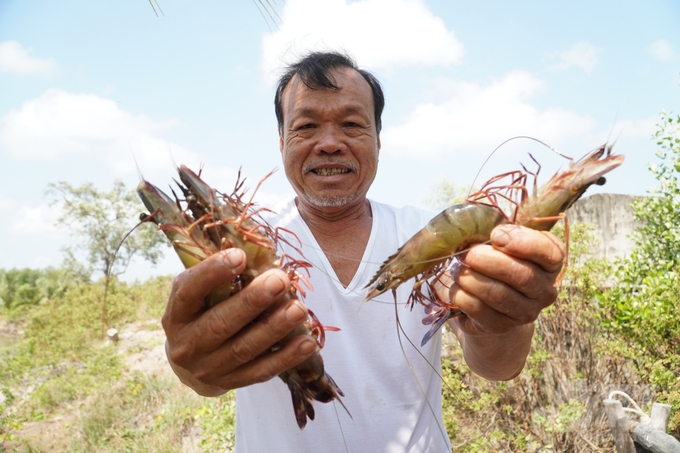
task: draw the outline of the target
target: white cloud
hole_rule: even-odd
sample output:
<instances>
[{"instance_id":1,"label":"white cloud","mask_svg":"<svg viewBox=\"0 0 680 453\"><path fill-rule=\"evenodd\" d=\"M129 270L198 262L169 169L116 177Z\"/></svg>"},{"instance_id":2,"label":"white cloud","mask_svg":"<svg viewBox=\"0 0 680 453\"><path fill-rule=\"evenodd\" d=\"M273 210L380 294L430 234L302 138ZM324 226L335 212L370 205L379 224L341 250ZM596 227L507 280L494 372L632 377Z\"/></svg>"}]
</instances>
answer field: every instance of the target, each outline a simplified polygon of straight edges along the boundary
<instances>
[{"instance_id":1,"label":"white cloud","mask_svg":"<svg viewBox=\"0 0 680 453\"><path fill-rule=\"evenodd\" d=\"M674 60L677 56L673 48L670 43L665 40L661 39L654 42L650 47L650 53L656 58L661 61L668 62Z\"/></svg>"},{"instance_id":2,"label":"white cloud","mask_svg":"<svg viewBox=\"0 0 680 453\"><path fill-rule=\"evenodd\" d=\"M357 60L360 67L388 70L395 68L416 65L427 66L460 64L465 50L452 31L447 30L443 20L433 15L422 0L364 0L350 3L346 0L287 0L281 12L282 23L278 31L263 36L261 67L270 82L277 76L273 73L289 60L297 57L311 50L340 49L350 52Z\"/></svg>"},{"instance_id":3,"label":"white cloud","mask_svg":"<svg viewBox=\"0 0 680 453\"><path fill-rule=\"evenodd\" d=\"M15 41L6 41L0 43L0 72L6 72L15 73L23 75L28 75L38 73L49 74L55 64L54 59L41 59L28 56L28 53L33 49L24 49L21 44Z\"/></svg>"},{"instance_id":4,"label":"white cloud","mask_svg":"<svg viewBox=\"0 0 680 453\"><path fill-rule=\"evenodd\" d=\"M14 201L0 193L0 212L12 212L14 205Z\"/></svg>"},{"instance_id":5,"label":"white cloud","mask_svg":"<svg viewBox=\"0 0 680 453\"><path fill-rule=\"evenodd\" d=\"M41 235L46 235L57 231L55 223L60 213L61 209L57 204L53 205L45 204L34 207L22 204L18 201L0 193L0 209L4 212L12 212L4 226L9 232L20 236Z\"/></svg>"},{"instance_id":6,"label":"white cloud","mask_svg":"<svg viewBox=\"0 0 680 453\"><path fill-rule=\"evenodd\" d=\"M568 50L557 53L557 52L550 55L551 58L558 58L561 62L548 68L551 70L563 70L575 67L582 69L589 74L597 63L597 54L601 51L586 41L580 41Z\"/></svg>"},{"instance_id":7,"label":"white cloud","mask_svg":"<svg viewBox=\"0 0 680 453\"><path fill-rule=\"evenodd\" d=\"M17 110L12 110L0 119L0 150L20 158L53 160L74 157L81 158L90 157L112 169L116 177L123 177L137 173L135 160L145 176L173 173L173 160L198 168L200 160L197 155L162 137L180 124L177 120L158 122L144 115L134 115L120 108L117 102L91 94L75 94L56 89L50 89L37 98L27 101Z\"/></svg>"},{"instance_id":8,"label":"white cloud","mask_svg":"<svg viewBox=\"0 0 680 453\"><path fill-rule=\"evenodd\" d=\"M60 208L55 205L41 205L36 207L22 206L15 211L10 228L10 232L19 236L44 236L57 230L55 223L60 213Z\"/></svg>"},{"instance_id":9,"label":"white cloud","mask_svg":"<svg viewBox=\"0 0 680 453\"><path fill-rule=\"evenodd\" d=\"M75 94L56 89L50 89L37 98L24 102L19 110L12 110L0 119L0 144L10 153L20 157L33 158L52 158L67 155L86 154L103 145L111 146L122 137L133 135L149 135L167 130L173 123L159 123L140 115L136 117L120 108L114 101L91 94Z\"/></svg>"},{"instance_id":10,"label":"white cloud","mask_svg":"<svg viewBox=\"0 0 680 453\"><path fill-rule=\"evenodd\" d=\"M56 227L55 222L60 212L60 206L44 204L33 206L22 203L19 199L9 198L6 194L0 193L0 211L12 213L0 227L0 233L6 240L3 246L3 252L0 256L0 268L40 268L50 265L56 266L62 261L58 248L60 244L64 244L68 236L66 232ZM22 195L12 193L12 195Z\"/></svg>"},{"instance_id":11,"label":"white cloud","mask_svg":"<svg viewBox=\"0 0 680 453\"><path fill-rule=\"evenodd\" d=\"M527 72L513 71L499 80L492 80L487 85L451 80L449 97L441 103L421 103L405 118L402 124L385 128L381 138L383 151L404 157L434 159L438 157L461 155L474 149L492 149L503 141L513 136L528 135L553 143L595 132L596 121L592 118L559 108L538 109L528 101L545 89L543 82Z\"/></svg>"},{"instance_id":12,"label":"white cloud","mask_svg":"<svg viewBox=\"0 0 680 453\"><path fill-rule=\"evenodd\" d=\"M658 116L653 116L653 117L636 120L623 120L617 121L611 129L609 141L625 141L641 139L645 139L651 141L651 138L657 128Z\"/></svg>"}]
</instances>

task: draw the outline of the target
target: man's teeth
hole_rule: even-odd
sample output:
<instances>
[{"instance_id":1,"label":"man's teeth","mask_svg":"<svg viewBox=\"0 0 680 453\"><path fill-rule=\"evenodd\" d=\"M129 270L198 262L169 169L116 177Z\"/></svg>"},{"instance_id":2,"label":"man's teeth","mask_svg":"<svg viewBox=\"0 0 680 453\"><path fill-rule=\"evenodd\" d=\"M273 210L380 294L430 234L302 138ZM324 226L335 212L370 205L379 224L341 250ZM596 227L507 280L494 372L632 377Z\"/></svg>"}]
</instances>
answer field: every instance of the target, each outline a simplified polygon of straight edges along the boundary
<instances>
[{"instance_id":1,"label":"man's teeth","mask_svg":"<svg viewBox=\"0 0 680 453\"><path fill-rule=\"evenodd\" d=\"M320 168L313 170L314 173L319 175L326 176L335 175L349 172L349 170L348 169L338 168Z\"/></svg>"}]
</instances>

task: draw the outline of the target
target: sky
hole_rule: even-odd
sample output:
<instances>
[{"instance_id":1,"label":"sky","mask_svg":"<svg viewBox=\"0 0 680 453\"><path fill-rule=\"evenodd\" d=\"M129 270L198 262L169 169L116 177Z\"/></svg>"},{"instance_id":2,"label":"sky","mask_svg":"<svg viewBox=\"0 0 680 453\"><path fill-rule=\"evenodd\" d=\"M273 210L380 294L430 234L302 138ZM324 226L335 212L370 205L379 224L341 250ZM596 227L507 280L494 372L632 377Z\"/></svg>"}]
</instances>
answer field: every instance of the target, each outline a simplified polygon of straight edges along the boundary
<instances>
[{"instance_id":1,"label":"sky","mask_svg":"<svg viewBox=\"0 0 680 453\"><path fill-rule=\"evenodd\" d=\"M616 141L614 152L627 155L625 164L608 175L608 184L590 191L644 196L655 184L647 166L656 161L653 136L661 111L680 113L680 3L676 0L627 1L599 0L550 1L374 0L291 0L274 2L274 21L252 0L158 0L162 13L156 14L147 0L90 1L0 0L0 209L5 220L0 224L0 268L59 266L63 247L77 245L79 239L55 224L61 209L45 192L49 183L65 181L77 186L89 181L107 192L119 178L131 189L139 182L138 168L147 180L165 189L172 181L175 163L203 169L205 181L226 192L233 186L239 167L252 187L273 168L280 168L257 192L260 203L270 203L294 195L282 171L273 103L275 81L283 66L311 50L345 50L382 82L386 97L378 176L368 196L383 203L424 207L422 199L433 194L433 184L445 177L459 184L481 183L494 175L532 164L529 152L541 163L541 175L550 176L567 162L536 142L518 139L502 146L484 163L498 145L515 136L531 136L576 159L603 143ZM126 279L142 279L155 274L172 274L182 267L170 251L156 268L137 260L127 272Z\"/></svg>"}]
</instances>

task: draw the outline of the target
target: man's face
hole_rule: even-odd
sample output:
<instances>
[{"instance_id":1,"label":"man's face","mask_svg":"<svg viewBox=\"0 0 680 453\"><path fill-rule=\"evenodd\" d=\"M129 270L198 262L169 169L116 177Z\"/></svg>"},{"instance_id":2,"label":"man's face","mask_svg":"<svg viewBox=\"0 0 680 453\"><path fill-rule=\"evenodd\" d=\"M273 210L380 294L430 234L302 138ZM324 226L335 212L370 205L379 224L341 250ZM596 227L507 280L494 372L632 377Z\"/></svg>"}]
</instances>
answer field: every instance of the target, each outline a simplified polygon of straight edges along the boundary
<instances>
[{"instance_id":1,"label":"man's face","mask_svg":"<svg viewBox=\"0 0 680 453\"><path fill-rule=\"evenodd\" d=\"M375 125L373 95L370 87L360 74L350 68L342 68L333 72L338 90L310 89L295 75L285 89L282 97L283 119L283 128L280 134L280 146L286 175L302 202L310 203L319 208L328 208L344 206L354 202L362 202L376 175L380 142Z\"/></svg>"}]
</instances>

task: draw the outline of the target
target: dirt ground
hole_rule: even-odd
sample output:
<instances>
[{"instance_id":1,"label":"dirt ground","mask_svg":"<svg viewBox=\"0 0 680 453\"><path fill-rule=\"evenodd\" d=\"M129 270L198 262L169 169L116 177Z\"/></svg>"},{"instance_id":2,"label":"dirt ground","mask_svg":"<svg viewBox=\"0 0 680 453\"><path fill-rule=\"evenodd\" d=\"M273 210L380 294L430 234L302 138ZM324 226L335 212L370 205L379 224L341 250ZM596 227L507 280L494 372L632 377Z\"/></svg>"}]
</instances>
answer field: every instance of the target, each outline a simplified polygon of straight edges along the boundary
<instances>
[{"instance_id":1,"label":"dirt ground","mask_svg":"<svg viewBox=\"0 0 680 453\"><path fill-rule=\"evenodd\" d=\"M136 323L125 326L118 334L118 352L125 357L126 366L124 372L130 374L136 371L143 373L153 378L158 378L165 374L172 372L165 355L165 334L160 325L160 321L149 324ZM25 442L30 442L31 446L40 448L28 451L67 452L76 433L72 427L77 425L80 415L79 407L87 400L71 401L64 414L50 417L46 420L29 422L24 425L21 430L13 433L24 442L0 443L0 453L18 451ZM201 451L197 446L202 432L201 428L193 426L184 433L181 443L181 453L197 453ZM10 345L23 333L18 325L0 319L0 347ZM457 342L454 335L445 328L442 355L454 360L460 358L456 350ZM15 396L26 399L36 389L34 385L17 391Z\"/></svg>"},{"instance_id":2,"label":"dirt ground","mask_svg":"<svg viewBox=\"0 0 680 453\"><path fill-rule=\"evenodd\" d=\"M125 326L118 335L118 352L125 357L126 365L124 372L128 374L137 371L155 378L172 371L166 359L164 349L165 335L158 321L151 324L140 324L136 323ZM13 433L25 442L39 446L44 451L55 452L66 451L75 434L71 428L76 424L80 415L79 408L84 401L73 401L67 407L68 411L64 414L51 417L47 420L28 422L18 431ZM8 345L20 337L22 333L18 325L0 319L0 347ZM199 434L192 431L187 433L182 443L184 453L190 453L196 451L195 447ZM19 390L16 394L17 398L27 399L35 389L33 385ZM12 451L23 443L8 442L4 445L0 444L0 452Z\"/></svg>"}]
</instances>

